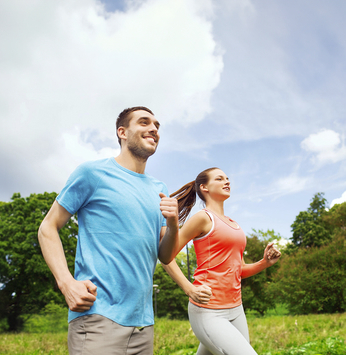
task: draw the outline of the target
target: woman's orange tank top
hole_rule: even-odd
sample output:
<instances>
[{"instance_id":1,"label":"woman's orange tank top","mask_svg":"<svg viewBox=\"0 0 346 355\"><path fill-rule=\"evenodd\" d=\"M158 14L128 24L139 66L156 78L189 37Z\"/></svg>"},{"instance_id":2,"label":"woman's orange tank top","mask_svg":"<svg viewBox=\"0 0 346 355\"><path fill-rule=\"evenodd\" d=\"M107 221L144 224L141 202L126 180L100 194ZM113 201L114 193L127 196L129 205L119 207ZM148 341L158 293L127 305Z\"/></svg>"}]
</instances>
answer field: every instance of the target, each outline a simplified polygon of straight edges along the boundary
<instances>
[{"instance_id":1,"label":"woman's orange tank top","mask_svg":"<svg viewBox=\"0 0 346 355\"><path fill-rule=\"evenodd\" d=\"M232 308L238 306L242 303L241 296L241 278L243 253L246 245L246 235L240 227L234 228L208 210L204 209L211 219L212 223L212 227L208 234L193 240L195 250L197 259L197 267L194 274L194 286L207 285L212 289L212 295L208 304L204 305L195 302L190 299L191 302L200 307L215 309Z\"/></svg>"}]
</instances>

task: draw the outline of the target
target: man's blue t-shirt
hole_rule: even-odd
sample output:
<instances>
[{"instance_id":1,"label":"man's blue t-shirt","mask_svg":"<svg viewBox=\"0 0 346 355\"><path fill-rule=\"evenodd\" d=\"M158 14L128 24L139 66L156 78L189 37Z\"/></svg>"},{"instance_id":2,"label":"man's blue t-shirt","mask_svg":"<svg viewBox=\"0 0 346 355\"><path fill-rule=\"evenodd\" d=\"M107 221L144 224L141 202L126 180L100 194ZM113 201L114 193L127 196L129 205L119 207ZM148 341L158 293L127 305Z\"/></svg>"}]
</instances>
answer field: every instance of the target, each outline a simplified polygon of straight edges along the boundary
<instances>
[{"instance_id":1,"label":"man's blue t-shirt","mask_svg":"<svg viewBox=\"0 0 346 355\"><path fill-rule=\"evenodd\" d=\"M153 275L157 261L160 233L161 227L165 225L165 221L160 210L160 191L168 196L167 188L163 183L146 174L138 174L119 165L114 158L110 158L82 164L72 173L65 186L57 198L58 203L66 209L71 214L78 212L78 223L79 229L75 265L75 279L80 280L91 280L97 287L97 298L90 310L82 313L69 311L69 321L80 316L90 314L98 314L106 317L124 326L148 326L154 323L152 300L152 293Z\"/></svg>"}]
</instances>

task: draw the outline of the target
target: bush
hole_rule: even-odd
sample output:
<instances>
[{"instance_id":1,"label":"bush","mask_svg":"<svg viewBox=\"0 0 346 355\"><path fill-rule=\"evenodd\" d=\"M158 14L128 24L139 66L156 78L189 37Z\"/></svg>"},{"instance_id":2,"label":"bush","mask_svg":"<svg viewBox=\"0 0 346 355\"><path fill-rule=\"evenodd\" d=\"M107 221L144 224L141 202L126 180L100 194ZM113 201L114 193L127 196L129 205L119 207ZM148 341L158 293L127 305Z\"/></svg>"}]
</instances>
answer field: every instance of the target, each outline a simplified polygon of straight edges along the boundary
<instances>
[{"instance_id":1,"label":"bush","mask_svg":"<svg viewBox=\"0 0 346 355\"><path fill-rule=\"evenodd\" d=\"M51 301L57 304L65 305L65 300L59 289L53 276L44 260L38 240L37 232L42 221L58 194L45 192L44 194L32 194L28 197L24 198L18 193L13 194L12 201L8 202L0 202L0 319L7 318L8 331L20 331L23 325L22 315L29 314L36 314ZM73 274L75 252L77 241L78 227L77 218L71 218L64 227L60 229L59 234L63 245L67 263L72 274Z\"/></svg>"},{"instance_id":2,"label":"bush","mask_svg":"<svg viewBox=\"0 0 346 355\"><path fill-rule=\"evenodd\" d=\"M262 316L270 309L274 309L276 300L268 289L269 286L272 281L274 275L279 266L280 262L279 262L257 274L248 278L242 280L242 299L244 308L246 312L253 311ZM245 263L249 264L257 262L263 258L264 251L268 243L272 241L276 241L281 239L280 234L276 235L273 230L268 230L265 232L261 230L254 230L247 238L247 243L244 258Z\"/></svg>"},{"instance_id":3,"label":"bush","mask_svg":"<svg viewBox=\"0 0 346 355\"><path fill-rule=\"evenodd\" d=\"M24 321L24 332L33 333L57 333L66 332L68 329L68 324L67 320L68 308L53 303L49 303L39 314L35 315L28 315L23 317Z\"/></svg>"},{"instance_id":4,"label":"bush","mask_svg":"<svg viewBox=\"0 0 346 355\"><path fill-rule=\"evenodd\" d=\"M328 245L320 248L309 248L305 249L301 248L295 253L289 256L285 256L281 262L281 267L276 276L276 282L270 285L270 289L280 302L286 303L290 312L294 314L325 313L343 312L346 311L346 248L345 237L341 233L333 239Z\"/></svg>"}]
</instances>

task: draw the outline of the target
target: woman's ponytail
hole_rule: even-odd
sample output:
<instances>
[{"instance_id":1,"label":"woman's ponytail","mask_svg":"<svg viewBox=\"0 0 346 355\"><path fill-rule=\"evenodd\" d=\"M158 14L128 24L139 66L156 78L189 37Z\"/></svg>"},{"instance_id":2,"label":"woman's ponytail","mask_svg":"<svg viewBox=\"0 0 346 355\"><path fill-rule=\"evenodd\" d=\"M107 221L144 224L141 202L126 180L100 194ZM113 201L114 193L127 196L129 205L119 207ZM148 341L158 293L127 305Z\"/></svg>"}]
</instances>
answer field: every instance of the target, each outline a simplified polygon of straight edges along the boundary
<instances>
[{"instance_id":1,"label":"woman's ponytail","mask_svg":"<svg viewBox=\"0 0 346 355\"><path fill-rule=\"evenodd\" d=\"M209 180L209 173L214 170L219 168L213 167L205 170L198 174L197 179L186 184L178 190L170 195L170 197L174 197L178 200L179 220L180 223L183 224L191 211L196 202L196 193L204 203L206 202L205 198L201 192L200 185L207 184Z\"/></svg>"},{"instance_id":2,"label":"woman's ponytail","mask_svg":"<svg viewBox=\"0 0 346 355\"><path fill-rule=\"evenodd\" d=\"M170 195L170 197L174 197L178 200L179 220L180 223L183 224L191 211L196 202L196 194L195 181L192 181L186 184L178 190Z\"/></svg>"}]
</instances>

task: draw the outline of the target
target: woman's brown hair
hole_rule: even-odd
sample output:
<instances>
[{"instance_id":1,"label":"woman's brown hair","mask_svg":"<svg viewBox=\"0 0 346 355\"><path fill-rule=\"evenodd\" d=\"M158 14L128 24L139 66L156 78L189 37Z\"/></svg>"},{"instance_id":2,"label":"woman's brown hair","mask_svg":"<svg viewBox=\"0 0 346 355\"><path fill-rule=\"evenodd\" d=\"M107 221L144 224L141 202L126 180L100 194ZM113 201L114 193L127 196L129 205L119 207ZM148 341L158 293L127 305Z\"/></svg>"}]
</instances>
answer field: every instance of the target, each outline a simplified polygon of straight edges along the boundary
<instances>
[{"instance_id":1,"label":"woman's brown hair","mask_svg":"<svg viewBox=\"0 0 346 355\"><path fill-rule=\"evenodd\" d=\"M204 203L205 199L200 189L200 184L207 184L209 180L209 172L219 168L213 167L214 168L209 168L199 173L195 180L190 182L186 184L178 190L171 194L170 197L174 197L178 200L179 220L180 223L183 224L190 213L192 209L196 202L196 193Z\"/></svg>"}]
</instances>

